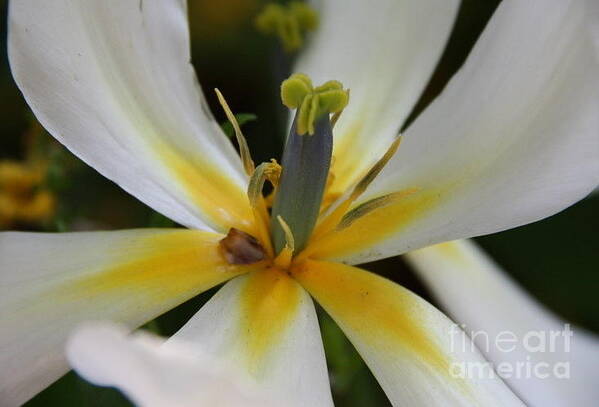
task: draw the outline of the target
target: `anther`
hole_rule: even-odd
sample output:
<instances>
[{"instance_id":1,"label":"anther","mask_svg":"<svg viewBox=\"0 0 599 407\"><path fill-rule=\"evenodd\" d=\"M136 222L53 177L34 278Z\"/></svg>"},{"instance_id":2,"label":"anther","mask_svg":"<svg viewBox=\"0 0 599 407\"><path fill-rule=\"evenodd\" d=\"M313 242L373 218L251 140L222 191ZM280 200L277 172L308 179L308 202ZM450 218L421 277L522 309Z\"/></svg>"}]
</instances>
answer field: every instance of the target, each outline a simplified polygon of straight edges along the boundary
<instances>
[{"instance_id":1,"label":"anther","mask_svg":"<svg viewBox=\"0 0 599 407\"><path fill-rule=\"evenodd\" d=\"M256 207L260 198L262 195L262 191L265 181L268 180L275 188L277 187L281 171L281 167L274 159L269 162L264 162L257 166L250 178L247 192L250 204L252 207Z\"/></svg>"},{"instance_id":2,"label":"anther","mask_svg":"<svg viewBox=\"0 0 599 407\"><path fill-rule=\"evenodd\" d=\"M374 202L358 211L353 210L348 212L353 203L368 187L379 174L397 151L402 140L402 136L398 136L391 144L385 153L370 169L360 180L356 185L349 196L342 202L325 218L319 223L312 237L315 239L319 238L335 230L339 230L340 222L343 222L343 228L352 223L358 218L363 216L364 213L369 213L379 207L386 205L393 199L399 198L398 196L388 197L388 199Z\"/></svg>"}]
</instances>

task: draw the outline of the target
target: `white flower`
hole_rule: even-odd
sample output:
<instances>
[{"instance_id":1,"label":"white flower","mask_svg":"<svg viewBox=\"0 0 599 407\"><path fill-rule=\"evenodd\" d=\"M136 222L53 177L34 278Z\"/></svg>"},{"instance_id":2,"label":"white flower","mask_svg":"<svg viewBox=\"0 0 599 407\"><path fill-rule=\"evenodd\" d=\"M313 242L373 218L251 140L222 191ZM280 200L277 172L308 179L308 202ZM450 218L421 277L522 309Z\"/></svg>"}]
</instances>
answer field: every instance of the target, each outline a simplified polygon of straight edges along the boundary
<instances>
[{"instance_id":1,"label":"white flower","mask_svg":"<svg viewBox=\"0 0 599 407\"><path fill-rule=\"evenodd\" d=\"M69 332L80 321L108 318L134 328L206 289L231 279L174 337L194 343L219 359L232 360L266 393L302 405L329 405L333 402L311 294L339 324L374 373L393 405L520 405L520 401L499 378L455 378L448 371L453 362L483 362L478 350L450 348L451 321L428 303L394 283L349 265L403 253L441 242L505 230L552 215L588 195L599 183L599 101L597 3L592 0L503 0L465 64L442 93L405 132L402 145L373 183L348 209L363 208L381 197L397 197L340 228L326 229L321 220L305 249L283 270L273 259L267 218L251 209L245 191L249 180L237 154L209 112L191 67L184 0L141 1L135 0L13 0L9 10L9 56L14 77L34 113L47 130L81 158L149 206L190 229L53 234L0 233L0 398L9 405L22 403L68 370L62 348ZM381 1L374 7L370 2L323 0L320 29L296 68L319 82L337 78L351 89L351 101L335 128L333 177L325 198L344 197L389 147L426 84L445 45L458 7L457 0ZM266 260L246 265L228 264L218 243L232 227L255 236L266 252Z\"/></svg>"}]
</instances>

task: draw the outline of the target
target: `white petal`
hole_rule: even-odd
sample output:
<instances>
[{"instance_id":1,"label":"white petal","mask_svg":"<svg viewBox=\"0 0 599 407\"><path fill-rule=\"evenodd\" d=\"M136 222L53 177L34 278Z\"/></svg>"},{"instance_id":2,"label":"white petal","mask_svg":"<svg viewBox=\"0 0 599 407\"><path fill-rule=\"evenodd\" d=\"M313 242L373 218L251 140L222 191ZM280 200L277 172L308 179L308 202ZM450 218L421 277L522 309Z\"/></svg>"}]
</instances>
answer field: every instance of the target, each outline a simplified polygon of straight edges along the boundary
<instances>
[{"instance_id":1,"label":"white petal","mask_svg":"<svg viewBox=\"0 0 599 407\"><path fill-rule=\"evenodd\" d=\"M324 353L314 306L309 296L296 282L285 274L274 270L268 270L242 276L227 283L173 338L195 343L204 351L246 372L249 379L260 387L264 393L285 401L288 405L307 406L333 406Z\"/></svg>"},{"instance_id":2,"label":"white petal","mask_svg":"<svg viewBox=\"0 0 599 407\"><path fill-rule=\"evenodd\" d=\"M464 324L466 333L483 332L473 336L480 350L497 366L504 364L512 367L514 373L504 379L530 406L593 406L599 398L599 390L596 385L596 379L599 374L599 339L576 328L571 328L571 338L565 327L565 322L553 315L530 297L519 287L471 241L453 241L408 253L406 257L433 292L443 306L459 323ZM534 368L540 369L538 373L516 375L517 363L529 363ZM565 364L569 365L570 377L566 379L557 376L566 370ZM546 346L537 351L542 335L546 338ZM552 334L555 345L552 352L550 346ZM527 350L524 341L527 336L530 346Z\"/></svg>"},{"instance_id":3,"label":"white petal","mask_svg":"<svg viewBox=\"0 0 599 407\"><path fill-rule=\"evenodd\" d=\"M350 102L335 128L335 189L342 191L376 160L388 146L413 108L434 70L449 37L459 4L458 0L427 0L413 1L379 0L375 4L359 0L323 0L318 8L321 20L320 27L299 60L294 71L309 74L316 85L332 79L339 80L351 90Z\"/></svg>"},{"instance_id":4,"label":"white petal","mask_svg":"<svg viewBox=\"0 0 599 407\"><path fill-rule=\"evenodd\" d=\"M575 203L593 190L599 182L599 53L592 32L599 23L596 1L588 0L505 0L500 4L465 65L452 80L442 94L416 121L408 130L398 152L356 205L369 199L396 191L416 190L412 194L363 218L340 234L348 236L341 247L323 249L322 257L356 263L401 253L440 242L501 231L547 217Z\"/></svg>"},{"instance_id":5,"label":"white petal","mask_svg":"<svg viewBox=\"0 0 599 407\"><path fill-rule=\"evenodd\" d=\"M10 2L9 17L9 57L14 78L36 116L48 131L82 159L142 201L176 221L187 226L227 231L228 222L242 222L251 212L234 208L229 201L234 199L247 206L244 194L246 179L235 151L210 114L191 66L185 1L177 0L148 1L138 0L58 0L50 2L20 0ZM219 204L221 210L211 210L210 205ZM219 182L219 189L212 185Z\"/></svg>"},{"instance_id":6,"label":"white petal","mask_svg":"<svg viewBox=\"0 0 599 407\"><path fill-rule=\"evenodd\" d=\"M469 341L462 345L460 328L424 300L396 284L372 273L342 264L307 260L293 269L293 275L323 307L337 323L354 345L377 379L394 406L522 406L521 402L493 372L489 365Z\"/></svg>"},{"instance_id":7,"label":"white petal","mask_svg":"<svg viewBox=\"0 0 599 407\"><path fill-rule=\"evenodd\" d=\"M206 232L183 230L153 230L149 229L113 232L66 233L62 234L0 233L0 354L0 400L9 405L19 405L68 371L62 350L70 329L83 321L91 319L109 319L123 323L132 328L138 326L203 291L241 273L245 269L229 266L219 252L217 244L222 235Z\"/></svg>"},{"instance_id":8,"label":"white petal","mask_svg":"<svg viewBox=\"0 0 599 407\"><path fill-rule=\"evenodd\" d=\"M160 338L141 332L128 336L126 328L106 323L89 323L77 329L71 336L67 346L67 356L72 367L87 380L102 386L114 386L122 390L132 401L141 406L170 406L187 407L210 406L236 407L241 406L271 406L275 405L246 382L241 374L220 364L217 360L202 352L198 345L174 341L165 346Z\"/></svg>"}]
</instances>

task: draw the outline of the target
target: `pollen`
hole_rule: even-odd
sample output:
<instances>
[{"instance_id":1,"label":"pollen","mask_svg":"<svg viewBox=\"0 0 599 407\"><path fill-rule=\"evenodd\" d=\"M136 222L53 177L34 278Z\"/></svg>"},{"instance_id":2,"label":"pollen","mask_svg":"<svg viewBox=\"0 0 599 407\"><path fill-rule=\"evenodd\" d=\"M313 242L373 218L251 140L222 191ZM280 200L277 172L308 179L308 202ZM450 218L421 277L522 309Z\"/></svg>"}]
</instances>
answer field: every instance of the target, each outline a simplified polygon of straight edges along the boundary
<instances>
[{"instance_id":1,"label":"pollen","mask_svg":"<svg viewBox=\"0 0 599 407\"><path fill-rule=\"evenodd\" d=\"M294 52L301 48L304 42L303 36L308 32L315 30L318 25L318 15L310 6L302 2L295 1L290 3L286 6L277 4L268 4L263 10L255 19L255 25L258 30L264 34L277 36L281 42L286 52Z\"/></svg>"},{"instance_id":2,"label":"pollen","mask_svg":"<svg viewBox=\"0 0 599 407\"><path fill-rule=\"evenodd\" d=\"M262 197L262 191L265 181L268 180L274 188L273 193L274 193L278 185L282 168L276 161L275 159L271 159L271 161L262 163L256 167L250 178L247 191L248 198L251 206L256 207L258 206L260 197Z\"/></svg>"},{"instance_id":3,"label":"pollen","mask_svg":"<svg viewBox=\"0 0 599 407\"><path fill-rule=\"evenodd\" d=\"M291 109L298 109L297 120L297 131L299 135L309 134L313 135L315 131L315 125L316 120L325 114L340 113L347 105L349 101L349 91L344 89L342 83L334 80L328 81L317 87L313 87L312 82L308 76L297 72L281 83L281 98L284 105Z\"/></svg>"}]
</instances>

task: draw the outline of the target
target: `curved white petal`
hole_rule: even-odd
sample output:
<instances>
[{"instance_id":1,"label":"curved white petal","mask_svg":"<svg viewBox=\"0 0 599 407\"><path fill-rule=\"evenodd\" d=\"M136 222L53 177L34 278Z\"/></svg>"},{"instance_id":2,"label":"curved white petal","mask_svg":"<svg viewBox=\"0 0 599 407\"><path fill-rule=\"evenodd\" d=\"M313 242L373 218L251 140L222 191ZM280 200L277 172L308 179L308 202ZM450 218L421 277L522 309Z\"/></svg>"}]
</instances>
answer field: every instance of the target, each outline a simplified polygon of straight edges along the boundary
<instances>
[{"instance_id":1,"label":"curved white petal","mask_svg":"<svg viewBox=\"0 0 599 407\"><path fill-rule=\"evenodd\" d=\"M142 201L176 221L187 226L226 231L231 224L248 222L251 216L244 193L246 179L235 151L212 117L204 100L191 65L185 0L144 1L140 0L59 0L48 2L32 0L10 1L8 44L12 73L25 98L38 119L50 133L86 162Z\"/></svg>"},{"instance_id":2,"label":"curved white petal","mask_svg":"<svg viewBox=\"0 0 599 407\"><path fill-rule=\"evenodd\" d=\"M340 193L374 163L390 144L416 103L434 70L448 39L459 5L459 0L428 0L412 1L380 0L375 3L358 0L324 0L314 2L321 19L319 28L306 49L300 56L294 71L309 74L316 85L332 79L339 80L351 90L350 102L335 127L334 165L335 183L331 188Z\"/></svg>"},{"instance_id":3,"label":"curved white petal","mask_svg":"<svg viewBox=\"0 0 599 407\"><path fill-rule=\"evenodd\" d=\"M453 241L408 253L406 257L433 292L443 307L461 324L465 324L464 330L471 335L481 351L498 367L502 364L507 366L505 380L530 406L592 406L599 398L599 390L595 384L599 373L599 339L576 328L571 328L535 301L519 287L471 241ZM517 363L528 363L539 372L516 374ZM564 379L565 371L569 370L569 377ZM541 346L542 336L546 344Z\"/></svg>"},{"instance_id":4,"label":"curved white petal","mask_svg":"<svg viewBox=\"0 0 599 407\"><path fill-rule=\"evenodd\" d=\"M67 346L67 357L72 367L87 380L102 386L114 386L123 391L136 405L152 407L174 406L183 407L218 406L226 407L253 406L275 406L274 402L261 394L244 380L243 376L234 370L221 365L219 361L202 352L196 344L174 341L165 346L161 338L143 332L127 335L127 329L114 324L102 323L88 323L76 329L69 339Z\"/></svg>"},{"instance_id":5,"label":"curved white petal","mask_svg":"<svg viewBox=\"0 0 599 407\"><path fill-rule=\"evenodd\" d=\"M91 319L111 319L133 328L155 317L199 293L249 269L227 265L216 245L222 235L206 232L183 230L154 229L111 232L97 232L46 234L9 232L0 234L0 398L5 405L19 405L68 371L62 349L70 330L83 321Z\"/></svg>"},{"instance_id":6,"label":"curved white petal","mask_svg":"<svg viewBox=\"0 0 599 407\"><path fill-rule=\"evenodd\" d=\"M522 406L521 402L493 372L488 364L468 339L466 343L461 342L461 330L439 311L416 295L394 283L367 271L337 263L322 262L307 260L293 269L293 275L331 316L343 330L372 371L394 406Z\"/></svg>"},{"instance_id":7,"label":"curved white petal","mask_svg":"<svg viewBox=\"0 0 599 407\"><path fill-rule=\"evenodd\" d=\"M287 274L274 270L265 270L242 276L227 283L173 338L196 344L204 351L224 362L244 371L251 382L276 399L284 400L289 406L332 406L332 401L324 352L314 306L308 294L292 279Z\"/></svg>"},{"instance_id":8,"label":"curved white petal","mask_svg":"<svg viewBox=\"0 0 599 407\"><path fill-rule=\"evenodd\" d=\"M499 6L462 69L458 72L438 99L432 103L408 130L398 152L356 205L376 197L397 191L412 191L403 198L366 216L320 247L318 255L322 258L358 263L405 252L435 243L496 232L538 220L551 215L580 200L599 184L599 46L592 33L599 24L598 6L594 0L505 0Z\"/></svg>"}]
</instances>

